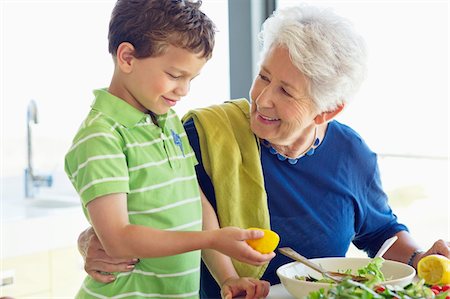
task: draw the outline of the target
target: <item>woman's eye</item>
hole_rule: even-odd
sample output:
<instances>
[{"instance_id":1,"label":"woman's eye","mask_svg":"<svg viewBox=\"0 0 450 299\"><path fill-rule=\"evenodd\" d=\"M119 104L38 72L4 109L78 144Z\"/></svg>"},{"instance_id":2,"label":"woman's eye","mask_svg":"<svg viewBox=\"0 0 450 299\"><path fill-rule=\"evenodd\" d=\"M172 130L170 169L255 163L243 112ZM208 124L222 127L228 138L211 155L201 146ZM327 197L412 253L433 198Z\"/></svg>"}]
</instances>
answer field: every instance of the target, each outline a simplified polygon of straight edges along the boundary
<instances>
[{"instance_id":1,"label":"woman's eye","mask_svg":"<svg viewBox=\"0 0 450 299\"><path fill-rule=\"evenodd\" d=\"M283 88L281 88L282 92L289 97L292 97L290 93L288 92Z\"/></svg>"}]
</instances>

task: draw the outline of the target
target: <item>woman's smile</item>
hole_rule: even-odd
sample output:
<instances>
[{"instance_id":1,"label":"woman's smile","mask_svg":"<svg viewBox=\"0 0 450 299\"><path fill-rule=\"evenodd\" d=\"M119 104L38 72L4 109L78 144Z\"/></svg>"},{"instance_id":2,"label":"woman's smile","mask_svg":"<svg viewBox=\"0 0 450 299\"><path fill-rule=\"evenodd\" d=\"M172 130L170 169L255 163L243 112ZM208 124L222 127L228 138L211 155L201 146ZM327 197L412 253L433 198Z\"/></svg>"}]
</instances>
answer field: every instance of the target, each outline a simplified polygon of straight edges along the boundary
<instances>
[{"instance_id":1,"label":"woman's smile","mask_svg":"<svg viewBox=\"0 0 450 299\"><path fill-rule=\"evenodd\" d=\"M264 124L272 125L273 124L277 124L281 121L280 120L279 118L275 118L267 116L264 115L258 112L257 111L258 115L258 120Z\"/></svg>"}]
</instances>

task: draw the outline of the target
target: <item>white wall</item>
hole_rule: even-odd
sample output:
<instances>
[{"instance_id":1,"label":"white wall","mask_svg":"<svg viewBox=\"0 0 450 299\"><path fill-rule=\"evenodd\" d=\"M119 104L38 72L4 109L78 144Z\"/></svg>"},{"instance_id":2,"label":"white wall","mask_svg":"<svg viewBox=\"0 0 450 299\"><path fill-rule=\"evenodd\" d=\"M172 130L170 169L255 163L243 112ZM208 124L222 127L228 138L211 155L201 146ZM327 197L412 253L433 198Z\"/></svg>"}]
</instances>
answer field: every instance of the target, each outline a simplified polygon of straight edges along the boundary
<instances>
[{"instance_id":1,"label":"white wall","mask_svg":"<svg viewBox=\"0 0 450 299\"><path fill-rule=\"evenodd\" d=\"M449 2L442 0L419 1L409 0L376 1L372 0L306 0L306 2L332 8L339 14L347 17L366 40L369 52L368 77L354 99L338 118L358 131L372 149L380 155L379 163L384 189L388 193L391 206L401 222L407 224L411 232L422 247L427 248L440 238L448 240L450 236L450 223L449 210L450 206L448 185L449 179L449 88ZM299 0L278 0L279 6L288 6L296 4Z\"/></svg>"},{"instance_id":2,"label":"white wall","mask_svg":"<svg viewBox=\"0 0 450 299\"><path fill-rule=\"evenodd\" d=\"M26 110L28 102L32 99L36 100L38 107L39 124L33 127L34 162L36 170L47 173L63 172L63 158L79 125L86 114L93 99L92 89L108 86L113 68L112 60L107 50L107 34L109 19L115 0L75 0L43 1L1 0L1 7L1 126L1 177L21 176L26 165ZM228 60L228 8L226 0L206 0L202 6L203 10L217 24L216 47L213 57L204 68L201 75L193 81L190 96L185 98L176 109L179 114L184 114L188 109L221 102L229 98Z\"/></svg>"},{"instance_id":3,"label":"white wall","mask_svg":"<svg viewBox=\"0 0 450 299\"><path fill-rule=\"evenodd\" d=\"M368 77L356 97L338 118L354 127L365 139L372 148L379 153L421 155L448 156L449 127L448 123L449 107L448 103L449 61L449 2L442 0L421 1L411 0L376 1L370 0L319 0L309 1L305 2L326 7L331 7L339 14L349 19L354 25L356 29L366 40L369 52ZM297 0L278 0L279 6L289 6L300 2Z\"/></svg>"}]
</instances>

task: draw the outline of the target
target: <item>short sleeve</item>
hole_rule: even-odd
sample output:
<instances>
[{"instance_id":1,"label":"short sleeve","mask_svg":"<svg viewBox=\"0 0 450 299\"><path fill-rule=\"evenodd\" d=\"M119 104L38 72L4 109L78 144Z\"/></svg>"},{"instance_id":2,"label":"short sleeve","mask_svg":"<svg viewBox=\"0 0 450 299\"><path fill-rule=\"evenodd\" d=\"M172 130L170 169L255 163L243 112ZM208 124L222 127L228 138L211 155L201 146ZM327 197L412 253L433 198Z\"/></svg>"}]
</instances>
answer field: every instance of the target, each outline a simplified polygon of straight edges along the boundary
<instances>
[{"instance_id":1,"label":"short sleeve","mask_svg":"<svg viewBox=\"0 0 450 299\"><path fill-rule=\"evenodd\" d=\"M123 151L124 143L120 135L113 132L108 128L104 128L100 126L95 126L80 132L75 138L72 146L66 155L65 160L65 170L68 176L81 198L84 206L97 197L114 193L129 193L129 178L126 157Z\"/></svg>"}]
</instances>

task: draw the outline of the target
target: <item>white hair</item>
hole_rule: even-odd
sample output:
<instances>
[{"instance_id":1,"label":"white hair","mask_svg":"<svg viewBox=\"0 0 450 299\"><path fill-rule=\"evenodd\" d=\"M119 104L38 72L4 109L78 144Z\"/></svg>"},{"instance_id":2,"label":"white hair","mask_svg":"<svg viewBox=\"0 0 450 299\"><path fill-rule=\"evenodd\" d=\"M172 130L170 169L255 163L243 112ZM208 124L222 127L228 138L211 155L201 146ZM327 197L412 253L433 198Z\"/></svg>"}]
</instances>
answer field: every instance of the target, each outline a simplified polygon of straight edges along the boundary
<instances>
[{"instance_id":1,"label":"white hair","mask_svg":"<svg viewBox=\"0 0 450 299\"><path fill-rule=\"evenodd\" d=\"M321 111L333 111L338 105L348 102L359 88L366 75L366 65L367 55L365 43L362 37L354 31L349 21L339 16L329 9L316 7L303 4L301 5L279 9L263 23L259 37L262 42L261 58L264 59L271 47L280 45L287 48L293 63L309 80L309 93L317 108Z\"/></svg>"}]
</instances>

